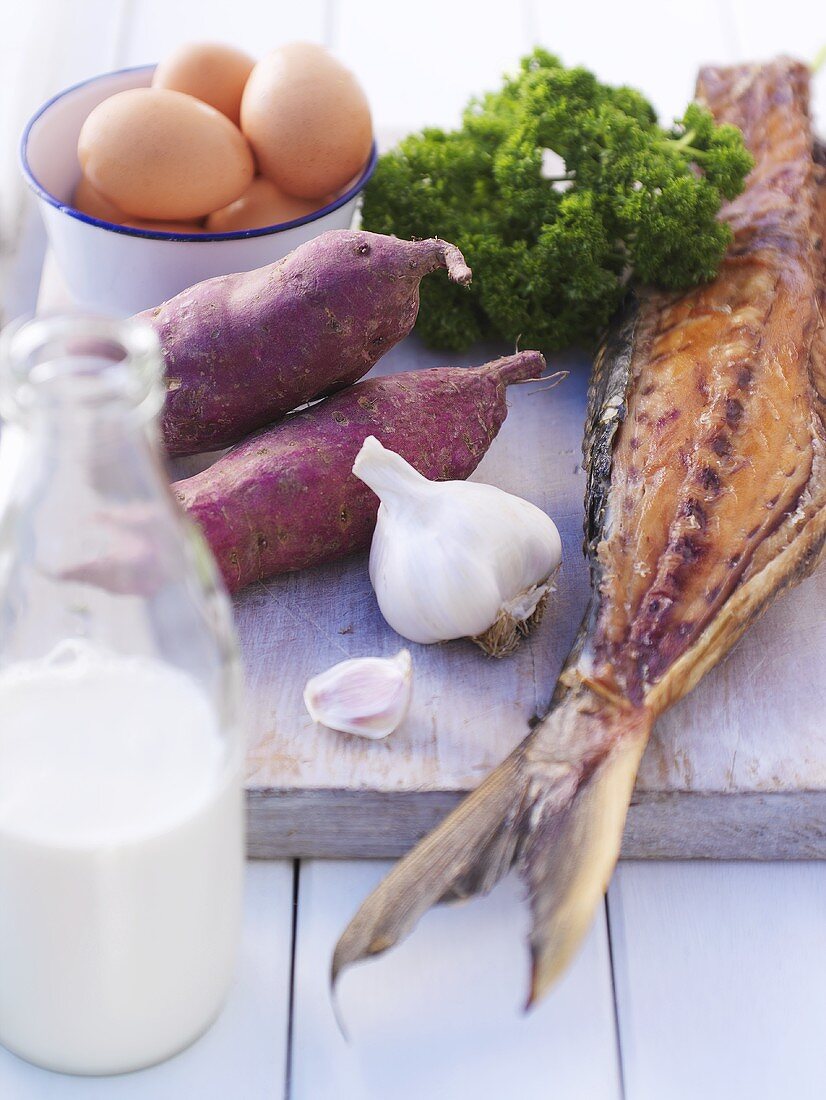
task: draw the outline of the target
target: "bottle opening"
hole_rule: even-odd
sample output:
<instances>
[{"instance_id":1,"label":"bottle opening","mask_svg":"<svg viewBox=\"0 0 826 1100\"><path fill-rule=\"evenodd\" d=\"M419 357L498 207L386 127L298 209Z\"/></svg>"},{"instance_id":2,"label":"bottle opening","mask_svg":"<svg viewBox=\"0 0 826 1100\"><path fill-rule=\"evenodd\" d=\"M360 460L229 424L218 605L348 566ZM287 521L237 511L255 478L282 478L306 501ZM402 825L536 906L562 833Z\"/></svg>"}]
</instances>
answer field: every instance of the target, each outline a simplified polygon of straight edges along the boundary
<instances>
[{"instance_id":1,"label":"bottle opening","mask_svg":"<svg viewBox=\"0 0 826 1100\"><path fill-rule=\"evenodd\" d=\"M15 411L46 403L71 403L88 404L120 400L135 406L148 405L148 414L156 412L162 400L161 379L162 361L159 343L151 326L134 320L114 320L88 315L78 314L45 317L13 323L4 330L0 343L0 412L13 418Z\"/></svg>"}]
</instances>

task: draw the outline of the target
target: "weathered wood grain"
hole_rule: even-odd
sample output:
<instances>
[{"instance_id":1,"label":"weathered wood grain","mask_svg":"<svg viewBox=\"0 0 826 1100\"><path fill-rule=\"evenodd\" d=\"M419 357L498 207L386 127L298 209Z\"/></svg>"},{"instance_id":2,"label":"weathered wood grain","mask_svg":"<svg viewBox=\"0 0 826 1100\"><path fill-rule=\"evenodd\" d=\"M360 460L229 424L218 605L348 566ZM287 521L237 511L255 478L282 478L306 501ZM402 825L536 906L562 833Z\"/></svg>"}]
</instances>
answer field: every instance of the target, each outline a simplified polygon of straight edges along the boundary
<instances>
[{"instance_id":1,"label":"weathered wood grain","mask_svg":"<svg viewBox=\"0 0 826 1100\"><path fill-rule=\"evenodd\" d=\"M559 665L572 640L587 590L580 552L581 498L579 440L586 371L576 364L570 378L556 389L543 392L541 383L510 390L511 413L493 450L475 475L535 501L552 513L560 526L566 555L562 580L543 628L513 660L491 661L469 642L438 646L410 646L414 662L414 699L407 723L387 741L369 743L312 726L300 696L306 679L344 657L395 653L405 642L382 621L368 577L366 554L338 564L271 579L244 592L236 601L238 627L246 660L251 707L249 777L251 787L313 788L323 786L347 790L450 790L470 788L524 734L529 718L547 705ZM381 370L407 369L440 361L410 340L383 360ZM483 361L494 349L487 349L466 361Z\"/></svg>"},{"instance_id":2,"label":"weathered wood grain","mask_svg":"<svg viewBox=\"0 0 826 1100\"><path fill-rule=\"evenodd\" d=\"M414 661L414 701L405 725L384 742L367 742L313 726L302 704L305 680L346 657L395 653L405 643L383 622L370 585L365 554L327 567L272 579L241 594L234 603L248 680L248 790L250 854L262 857L391 857L406 851L523 738L531 718L546 706L588 598L587 573L581 551L583 480L580 448L589 362L585 356L569 356L551 364L571 371L565 383L551 390L532 384L510 390L510 417L474 476L534 501L553 516L561 532L564 557L556 594L538 631L510 659L492 662L470 643L410 647ZM622 855L635 858L826 859L826 584L826 567L778 602L698 688L663 717L644 757L626 829ZM410 338L383 359L379 373L439 365L446 361ZM65 291L52 264L46 263L39 308L65 304ZM503 352L501 348L480 348L460 361L471 364ZM187 463L187 473L205 464L197 457Z\"/></svg>"},{"instance_id":3,"label":"weathered wood grain","mask_svg":"<svg viewBox=\"0 0 826 1100\"><path fill-rule=\"evenodd\" d=\"M697 793L688 791L644 792L637 790L629 810L621 853L622 859L691 860L701 859L806 860L826 858L826 791L756 793L742 792ZM298 858L387 858L401 855L459 803L465 791L414 791L268 790L248 790L248 854L254 858L269 858L273 853L292 852Z\"/></svg>"},{"instance_id":4,"label":"weathered wood grain","mask_svg":"<svg viewBox=\"0 0 826 1100\"><path fill-rule=\"evenodd\" d=\"M523 737L532 716L545 708L589 595L581 543L583 481L580 450L588 360L573 356L556 360L552 366L572 371L562 386L545 391L541 383L511 389L509 418L475 476L532 500L552 514L562 534L564 559L556 594L538 631L512 657L497 663L469 643L410 647L414 660L414 701L406 724L385 742L367 742L313 726L302 704L302 687L308 677L346 657L393 653L405 643L381 619L367 575L366 554L331 566L270 580L239 595L234 602L248 680L248 791L250 855L261 857L389 857L401 854L443 817ZM645 755L625 830L624 858L826 859L826 567L821 570L778 602L698 688L663 717ZM437 365L446 361L410 338L386 357L377 370L394 371ZM47 261L39 308L65 304L65 292L52 263ZM461 361L478 362L503 350L483 347ZM205 463L187 459L188 473Z\"/></svg>"},{"instance_id":5,"label":"weathered wood grain","mask_svg":"<svg viewBox=\"0 0 826 1100\"><path fill-rule=\"evenodd\" d=\"M826 1093L826 1046L823 1042L826 995L823 960L826 949L826 869L821 865L682 865L625 863L616 872L607 897L624 1082L625 1100L781 1100L821 1100Z\"/></svg>"},{"instance_id":6,"label":"weathered wood grain","mask_svg":"<svg viewBox=\"0 0 826 1100\"><path fill-rule=\"evenodd\" d=\"M247 670L250 702L248 775L251 847L253 855L386 856L404 852L523 737L531 717L547 705L559 668L572 639L587 598L587 575L581 552L582 477L579 452L588 363L583 357L554 363L572 369L569 378L555 390L530 385L511 391L509 419L475 476L535 501L555 518L563 537L564 561L556 595L539 630L512 659L489 661L473 645L411 646L415 673L414 701L406 724L385 742L365 742L313 726L300 696L307 677L346 657L393 653L404 643L380 618L367 574L365 556L301 574L275 578L240 595L235 605ZM826 680L816 672L826 662L826 571L822 571L778 603L699 689L664 717L645 756L626 834L624 855L664 858L826 858ZM383 361L383 371L433 365L441 360L410 339ZM466 362L483 359L484 348Z\"/></svg>"},{"instance_id":7,"label":"weathered wood grain","mask_svg":"<svg viewBox=\"0 0 826 1100\"><path fill-rule=\"evenodd\" d=\"M301 863L294 977L292 1100L409 1100L466 1098L496 1100L517 1096L522 1100L618 1100L622 1097L605 911L602 907L575 963L546 1000L528 1015L523 1015L527 962L521 940L528 920L518 883L512 877L499 885L490 897L470 905L446 905L425 915L414 937L378 961L349 971L340 984L337 1000L349 1043L337 1027L328 993L330 956L340 931L360 901L388 869L386 863L309 861Z\"/></svg>"}]
</instances>

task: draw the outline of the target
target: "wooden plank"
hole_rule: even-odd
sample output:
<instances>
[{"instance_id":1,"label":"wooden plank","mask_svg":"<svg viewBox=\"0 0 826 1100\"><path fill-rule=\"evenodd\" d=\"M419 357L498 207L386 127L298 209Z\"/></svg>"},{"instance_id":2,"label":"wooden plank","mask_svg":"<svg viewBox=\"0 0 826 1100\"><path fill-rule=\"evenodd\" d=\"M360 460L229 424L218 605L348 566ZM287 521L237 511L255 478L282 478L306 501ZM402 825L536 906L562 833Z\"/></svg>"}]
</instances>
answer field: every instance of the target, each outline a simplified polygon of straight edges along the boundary
<instances>
[{"instance_id":1,"label":"wooden plank","mask_svg":"<svg viewBox=\"0 0 826 1100\"><path fill-rule=\"evenodd\" d=\"M338 1100L410 1100L472 1096L478 1100L499 1100L510 1095L525 1100L580 1100L618 1100L620 1093L610 969L605 923L602 913L575 963L549 997L526 1018L520 1013L527 982L527 957L520 939L527 921L513 880L505 881L488 898L470 904L446 906L428 914L413 937L387 956L348 973L342 980L338 1006L350 1036L347 1043L336 1025L327 989L330 956L338 934L362 897L388 868L385 864L308 862L301 865L295 969L291 1100L312 1100L333 1095Z\"/></svg>"},{"instance_id":2,"label":"wooden plank","mask_svg":"<svg viewBox=\"0 0 826 1100\"><path fill-rule=\"evenodd\" d=\"M787 1097L797 1100L820 1100L826 1093L826 1048L822 1036L826 1011L826 866L814 864L722 865L622 864L609 891L609 910L626 1100L732 1100L736 1097L765 1100Z\"/></svg>"},{"instance_id":3,"label":"wooden plank","mask_svg":"<svg viewBox=\"0 0 826 1100\"><path fill-rule=\"evenodd\" d=\"M386 742L366 743L314 727L304 711L300 693L307 677L348 656L394 653L402 643L378 614L363 558L269 581L242 594L236 601L237 621L247 665L253 731L248 762L252 851L261 855L384 856L404 851L524 736L530 716L544 709L587 600L587 575L581 552L582 479L579 450L588 366L584 360L558 360L573 372L562 386L542 393L525 386L511 394L509 419L475 476L535 501L555 518L563 538L564 558L558 593L540 629L512 659L490 662L467 642L438 647L412 646L415 675L414 701L407 723ZM781 600L695 692L662 718L643 763L626 834L625 855L684 858L809 858L826 856L826 727L826 680L810 677L812 663L826 660L826 568ZM409 340L382 361L381 371L433 365L442 359Z\"/></svg>"},{"instance_id":4,"label":"wooden plank","mask_svg":"<svg viewBox=\"0 0 826 1100\"><path fill-rule=\"evenodd\" d=\"M823 859L826 852L826 793L822 791L765 794L695 793L691 792L649 793L637 790L628 814L621 852L622 859L736 859L769 860ZM249 856L271 858L273 852L290 852L302 858L362 858L365 853L378 858L399 856L460 803L465 791L413 791L261 790L250 785L247 792Z\"/></svg>"},{"instance_id":5,"label":"wooden plank","mask_svg":"<svg viewBox=\"0 0 826 1100\"><path fill-rule=\"evenodd\" d=\"M7 249L0 257L0 325L34 311L39 293L42 269L47 249L46 232L32 195L28 195L21 203L20 223L17 227L15 237L7 243Z\"/></svg>"},{"instance_id":6,"label":"wooden plank","mask_svg":"<svg viewBox=\"0 0 826 1100\"><path fill-rule=\"evenodd\" d=\"M67 4L61 0L38 0L32 3L11 5L4 13L3 33L0 39L0 69L3 75L3 94L0 98L0 284L0 322L33 309L47 240L34 204L18 168L18 140L26 120L46 98L93 73L116 67L126 0L87 0L82 4Z\"/></svg>"},{"instance_id":7,"label":"wooden plank","mask_svg":"<svg viewBox=\"0 0 826 1100\"><path fill-rule=\"evenodd\" d=\"M473 646L413 647L416 685L412 712L405 726L386 742L366 743L314 727L304 711L300 693L307 678L344 657L395 652L403 643L379 617L362 555L345 563L267 581L241 595L235 605L250 689L250 851L261 856L390 856L405 851L524 736L530 717L545 707L587 599L587 575L580 551L583 478L578 464L588 361L568 356L554 365L572 367L571 377L555 391L535 393L530 386L511 392L511 416L476 476L531 499L552 514L561 529L565 557L558 593L541 628L515 657L500 663L486 661ZM642 857L805 858L826 857L826 730L820 717L826 708L826 682L810 678L809 667L826 656L826 569L778 604L698 690L663 718L643 762L626 833L623 854ZM532 17L544 40L565 55L587 46L581 21L565 14L553 43L544 10L517 8L517 18L471 63L463 78L469 87L502 62L498 50L519 52ZM367 56L378 86L393 51L367 48L385 24L356 2L327 23L325 33L346 57ZM702 47L729 49L724 19L704 1L679 32L699 56ZM445 360L410 339L383 360L381 372L436 365ZM161 8L152 0L139 8L130 41L160 42ZM650 51L636 40L631 55L647 91L671 89L662 67L644 68ZM678 9L666 3L663 31L677 32ZM642 29L645 14L636 2L630 9L630 29ZM489 25L497 9L489 6L468 33ZM478 349L460 362L478 362L502 349ZM420 59L416 28L405 57ZM597 55L614 64L607 45L596 44ZM219 15L209 7L205 27ZM424 119L428 104L415 100ZM180 16L179 35L190 25Z\"/></svg>"},{"instance_id":8,"label":"wooden plank","mask_svg":"<svg viewBox=\"0 0 826 1100\"><path fill-rule=\"evenodd\" d=\"M293 914L293 866L291 862L253 863L247 867L243 936L235 983L226 1007L213 1027L189 1049L157 1067L118 1077L70 1077L35 1068L0 1048L0 1096L13 1100L169 1100L196 1097L200 1100L224 1100L232 1096L277 1100L285 1096Z\"/></svg>"},{"instance_id":9,"label":"wooden plank","mask_svg":"<svg viewBox=\"0 0 826 1100\"><path fill-rule=\"evenodd\" d=\"M4 222L10 214L8 191L21 183L17 166L17 145L24 122L42 101L67 86L115 63L126 0L85 0L84 4L70 5L61 0L35 0L26 4L12 4L4 11L3 32L0 42L0 61L3 77L3 94L0 100L0 178L4 192L0 198L0 209Z\"/></svg>"},{"instance_id":10,"label":"wooden plank","mask_svg":"<svg viewBox=\"0 0 826 1100\"><path fill-rule=\"evenodd\" d=\"M246 591L236 600L237 623L246 660L252 733L247 774L251 788L417 791L470 789L524 734L530 716L548 706L557 670L571 643L588 590L581 550L582 479L578 457L588 368L583 361L564 384L549 392L540 385L516 387L509 393L510 414L499 436L474 476L530 499L553 514L562 536L565 557L559 589L544 627L511 659L493 662L468 641L441 646L410 646L414 662L414 698L409 719L389 740L371 743L314 727L305 710L301 694L307 677L348 656L395 653L405 642L382 621L367 574L365 554L341 563L271 579ZM381 361L379 373L433 366L445 359L408 340ZM483 362L494 349L478 349L474 355L455 357L457 363Z\"/></svg>"},{"instance_id":11,"label":"wooden plank","mask_svg":"<svg viewBox=\"0 0 826 1100\"><path fill-rule=\"evenodd\" d=\"M250 666L257 736L250 755L251 843L259 854L385 855L402 851L498 761L525 732L527 717L545 704L586 597L585 573L580 554L581 478L578 463L585 363L563 388L548 395L513 394L511 418L477 474L548 508L561 527L566 554L558 601L539 635L505 667L490 665L464 645L425 650L414 646L417 692L412 719L387 743L366 746L311 727L301 708L300 687L309 675L342 657L394 650L400 643L378 620L362 560L297 577L276 579L238 600L239 623ZM826 732L820 719L826 699L823 685L812 685L796 641L805 637L810 656L826 654L826 576L822 573L778 605L704 685L663 719L644 761L623 848L636 856L799 857L825 855ZM608 80L627 81L629 72L667 118L681 110L692 94L698 61L735 57L738 45L728 5L706 0L687 8L676 0L659 5L655 27L644 0L601 11L599 36L586 9L560 9L531 0L503 27L500 9L488 4L469 13L456 4L438 18L444 42L471 36L461 58L451 56L451 83L416 80L417 96L409 96L406 64L417 78L423 52L430 48L430 21L425 16L410 27L404 62L385 46L387 25L366 2L346 5L333 22L332 43L353 63L365 64L365 81L374 98L389 86L404 90L403 103L386 102L388 120L452 124L469 88L482 89L508 59L537 39L570 61L588 64ZM382 364L382 369L434 364L440 361L409 342ZM651 49L652 34L681 43L679 51ZM303 652L297 642L308 629L313 639Z\"/></svg>"},{"instance_id":12,"label":"wooden plank","mask_svg":"<svg viewBox=\"0 0 826 1100\"><path fill-rule=\"evenodd\" d=\"M139 0L130 5L129 15L124 29L124 65L135 65L156 62L184 43L211 41L223 42L246 50L256 58L281 44L299 39L324 41L326 3L322 0L303 0L298 4L238 3L228 6L225 0L201 0L196 4L185 2L170 3L166 0Z\"/></svg>"},{"instance_id":13,"label":"wooden plank","mask_svg":"<svg viewBox=\"0 0 826 1100\"><path fill-rule=\"evenodd\" d=\"M329 44L358 75L370 99L377 129L405 132L427 125L452 126L459 123L461 111L471 96L498 85L504 71L513 67L532 44L528 9L523 0L503 4L501 0L421 0L401 18L397 14L401 9L375 4L375 0L346 0L334 7Z\"/></svg>"},{"instance_id":14,"label":"wooden plank","mask_svg":"<svg viewBox=\"0 0 826 1100\"><path fill-rule=\"evenodd\" d=\"M267 581L236 598L237 624L246 661L250 704L248 775L250 854L265 857L386 857L401 854L443 817L526 732L529 717L545 707L588 597L587 576L581 553L582 476L578 461L588 364L585 359L559 357L555 364L573 372L560 388L523 387L511 392L509 419L475 476L533 500L555 517L563 537L564 563L555 600L538 632L505 662L488 661L469 643L413 648L416 686L413 705L406 724L385 742L367 743L312 726L300 695L307 677L348 656L395 652L403 643L379 617L362 556L332 566ZM701 686L662 718L643 761L623 840L624 858L812 859L826 857L826 682L809 674L826 656L826 566L770 610ZM381 372L431 366L444 360L409 339L381 362ZM65 303L65 291L52 264L46 263L40 307ZM461 362L480 361L494 349L481 349Z\"/></svg>"},{"instance_id":15,"label":"wooden plank","mask_svg":"<svg viewBox=\"0 0 826 1100\"><path fill-rule=\"evenodd\" d=\"M649 0L629 0L621 4L600 4L598 14L590 4L551 5L545 0L530 0L536 41L558 55L567 65L583 64L608 83L630 84L646 94L659 112L664 123L681 114L693 95L698 66L707 62L723 62L732 59L735 43L728 15L728 0L694 0L690 5L678 0L659 0L655 7Z\"/></svg>"}]
</instances>

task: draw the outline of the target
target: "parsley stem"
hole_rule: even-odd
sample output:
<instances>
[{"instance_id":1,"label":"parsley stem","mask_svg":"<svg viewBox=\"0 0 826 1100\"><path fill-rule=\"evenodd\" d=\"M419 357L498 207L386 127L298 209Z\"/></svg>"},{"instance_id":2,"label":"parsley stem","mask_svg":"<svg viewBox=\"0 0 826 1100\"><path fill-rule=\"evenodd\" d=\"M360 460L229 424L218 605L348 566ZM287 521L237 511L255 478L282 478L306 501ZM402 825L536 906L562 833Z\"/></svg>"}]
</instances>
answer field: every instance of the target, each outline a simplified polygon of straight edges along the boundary
<instances>
[{"instance_id":1,"label":"parsley stem","mask_svg":"<svg viewBox=\"0 0 826 1100\"><path fill-rule=\"evenodd\" d=\"M684 154L688 154L694 160L701 161L706 155L706 150L700 149L695 147L691 144L696 136L696 130L689 130L679 138L662 141L658 143L660 147L669 151Z\"/></svg>"}]
</instances>

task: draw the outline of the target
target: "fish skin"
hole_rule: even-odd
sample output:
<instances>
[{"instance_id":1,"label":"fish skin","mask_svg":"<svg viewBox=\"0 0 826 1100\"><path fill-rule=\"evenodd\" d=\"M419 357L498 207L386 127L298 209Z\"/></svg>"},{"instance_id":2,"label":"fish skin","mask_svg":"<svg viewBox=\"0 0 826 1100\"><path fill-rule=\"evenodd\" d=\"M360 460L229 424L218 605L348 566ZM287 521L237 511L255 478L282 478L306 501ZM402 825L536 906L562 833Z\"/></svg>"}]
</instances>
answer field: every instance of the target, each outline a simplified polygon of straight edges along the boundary
<instances>
[{"instance_id":1,"label":"fish skin","mask_svg":"<svg viewBox=\"0 0 826 1100\"><path fill-rule=\"evenodd\" d=\"M528 886L532 971L529 1004L546 992L577 950L613 871L639 762L657 715L696 685L779 593L809 574L823 555L826 532L826 344L822 316L826 283L826 170L814 162L808 108L809 70L783 58L766 64L703 69L697 91L718 119L740 125L756 163L743 193L722 212L735 236L716 281L685 293L666 293L644 288L632 293L596 359L589 392L584 450L587 473L585 547L591 571L592 598L546 715L518 747L450 816L404 857L364 903L340 939L332 963L333 982L345 965L388 948L409 932L426 909L443 897L484 892L514 863Z\"/></svg>"},{"instance_id":2,"label":"fish skin","mask_svg":"<svg viewBox=\"0 0 826 1100\"><path fill-rule=\"evenodd\" d=\"M639 702L693 644L736 587L759 546L793 509L811 474L817 438L813 432L807 354L819 321L813 232L815 192L811 134L806 107L809 70L790 62L782 67L783 79L771 79L747 66L701 72L698 91L720 121L739 121L756 162L747 187L723 212L735 235L716 280L686 295L648 294L641 301L627 412L614 452L611 491L612 524L597 548L601 609L593 643L595 676Z\"/></svg>"}]
</instances>

